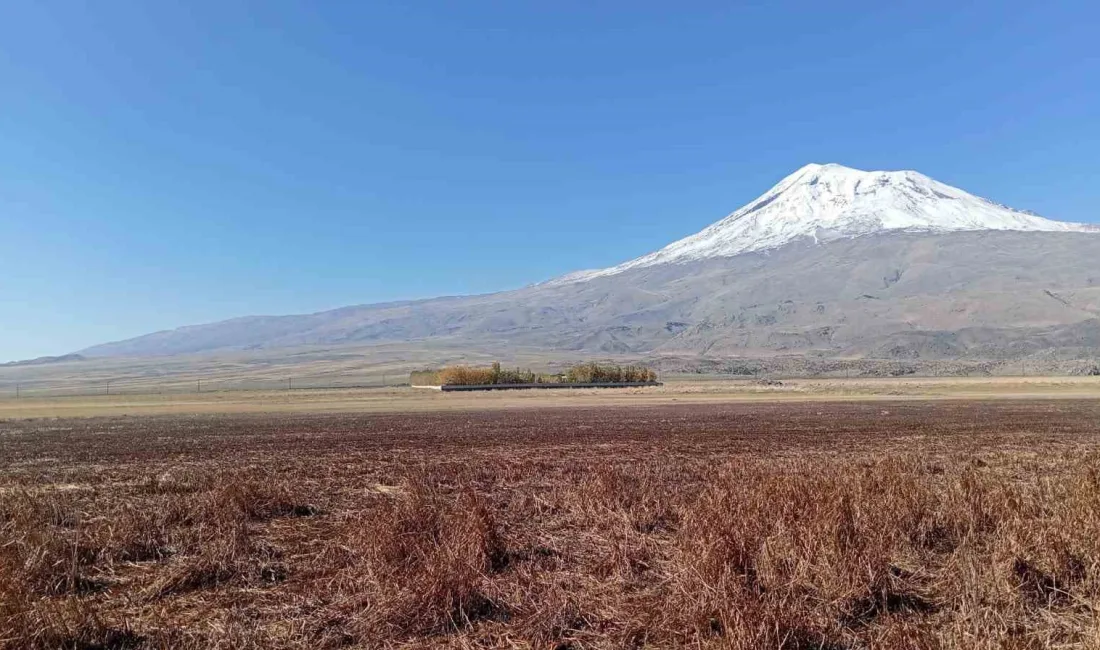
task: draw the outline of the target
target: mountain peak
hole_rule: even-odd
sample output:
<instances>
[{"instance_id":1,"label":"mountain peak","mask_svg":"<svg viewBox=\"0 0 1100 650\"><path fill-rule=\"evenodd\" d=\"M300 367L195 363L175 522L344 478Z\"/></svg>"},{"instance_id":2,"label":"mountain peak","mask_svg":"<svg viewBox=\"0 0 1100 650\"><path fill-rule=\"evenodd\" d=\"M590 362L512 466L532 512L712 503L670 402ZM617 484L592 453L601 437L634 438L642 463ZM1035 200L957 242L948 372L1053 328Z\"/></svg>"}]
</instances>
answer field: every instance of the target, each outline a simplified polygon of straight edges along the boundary
<instances>
[{"instance_id":1,"label":"mountain peak","mask_svg":"<svg viewBox=\"0 0 1100 650\"><path fill-rule=\"evenodd\" d=\"M816 242L894 231L944 233L948 232L991 230L1071 232L1100 232L1100 227L1045 219L1033 213L1016 210L942 183L916 171L864 171L833 163L811 163L798 169L755 200L705 229L655 252L611 268L570 274L554 282L568 283L619 273L629 269L668 263L681 263L777 248L797 240L810 239Z\"/></svg>"},{"instance_id":2,"label":"mountain peak","mask_svg":"<svg viewBox=\"0 0 1100 650\"><path fill-rule=\"evenodd\" d=\"M837 163L809 163L795 172L795 174L806 172L812 172L826 170L840 170L859 171Z\"/></svg>"}]
</instances>

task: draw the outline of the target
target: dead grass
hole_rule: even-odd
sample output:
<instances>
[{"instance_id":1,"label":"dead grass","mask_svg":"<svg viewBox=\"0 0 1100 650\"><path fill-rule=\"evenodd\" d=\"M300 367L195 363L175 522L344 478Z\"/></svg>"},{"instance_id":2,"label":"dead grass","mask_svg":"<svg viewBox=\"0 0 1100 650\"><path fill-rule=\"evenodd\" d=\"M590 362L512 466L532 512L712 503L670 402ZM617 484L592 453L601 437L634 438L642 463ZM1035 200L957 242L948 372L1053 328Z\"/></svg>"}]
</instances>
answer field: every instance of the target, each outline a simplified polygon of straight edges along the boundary
<instances>
[{"instance_id":1,"label":"dead grass","mask_svg":"<svg viewBox=\"0 0 1100 650\"><path fill-rule=\"evenodd\" d=\"M1062 403L743 406L359 417L124 419L6 423L0 429L0 648L552 648L904 649L1100 647L1100 403Z\"/></svg>"}]
</instances>

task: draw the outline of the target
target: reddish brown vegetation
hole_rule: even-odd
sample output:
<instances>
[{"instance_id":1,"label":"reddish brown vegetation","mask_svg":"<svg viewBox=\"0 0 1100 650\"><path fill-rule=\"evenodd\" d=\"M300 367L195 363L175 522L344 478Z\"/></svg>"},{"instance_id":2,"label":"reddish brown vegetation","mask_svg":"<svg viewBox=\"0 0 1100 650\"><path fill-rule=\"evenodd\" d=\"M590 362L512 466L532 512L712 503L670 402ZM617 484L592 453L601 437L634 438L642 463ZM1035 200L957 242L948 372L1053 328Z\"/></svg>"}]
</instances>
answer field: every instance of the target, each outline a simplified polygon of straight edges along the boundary
<instances>
[{"instance_id":1,"label":"reddish brown vegetation","mask_svg":"<svg viewBox=\"0 0 1100 650\"><path fill-rule=\"evenodd\" d=\"M1100 639L1096 608L1100 603L1100 404L1085 402L981 404L941 403L761 405L370 416L214 417L0 422L0 648L154 648L527 647L560 649L670 647L807 649L1096 647Z\"/></svg>"},{"instance_id":2,"label":"reddish brown vegetation","mask_svg":"<svg viewBox=\"0 0 1100 650\"><path fill-rule=\"evenodd\" d=\"M656 382L658 376L654 370L641 366L629 365L599 364L592 362L576 365L559 374L537 374L529 370L502 368L498 361L487 367L474 367L462 365L445 367L438 370L413 371L410 375L410 386L472 386L575 383L580 384L607 384Z\"/></svg>"}]
</instances>

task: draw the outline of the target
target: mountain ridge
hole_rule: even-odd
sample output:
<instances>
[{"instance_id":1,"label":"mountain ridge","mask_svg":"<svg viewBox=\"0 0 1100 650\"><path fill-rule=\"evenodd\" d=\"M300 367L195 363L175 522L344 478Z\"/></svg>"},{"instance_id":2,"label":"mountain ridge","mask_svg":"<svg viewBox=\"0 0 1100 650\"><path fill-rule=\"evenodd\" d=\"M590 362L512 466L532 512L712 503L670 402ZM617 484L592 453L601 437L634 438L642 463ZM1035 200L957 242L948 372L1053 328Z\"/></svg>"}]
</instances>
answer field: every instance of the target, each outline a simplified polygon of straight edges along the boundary
<instances>
[{"instance_id":1,"label":"mountain ridge","mask_svg":"<svg viewBox=\"0 0 1100 650\"><path fill-rule=\"evenodd\" d=\"M519 289L495 293L352 306L304 315L247 317L165 331L82 350L86 356L151 356L401 341L499 347L525 346L554 351L642 354L671 352L707 355L794 353L834 355L908 355L965 354L1032 349L1023 339L1086 349L1098 328L1057 329L1100 318L1100 269L1093 270L1092 260L1100 258L1100 227L1054 221L996 204L913 172L864 172L837 165L806 165L757 199L705 229L646 256L607 269L576 273Z\"/></svg>"}]
</instances>

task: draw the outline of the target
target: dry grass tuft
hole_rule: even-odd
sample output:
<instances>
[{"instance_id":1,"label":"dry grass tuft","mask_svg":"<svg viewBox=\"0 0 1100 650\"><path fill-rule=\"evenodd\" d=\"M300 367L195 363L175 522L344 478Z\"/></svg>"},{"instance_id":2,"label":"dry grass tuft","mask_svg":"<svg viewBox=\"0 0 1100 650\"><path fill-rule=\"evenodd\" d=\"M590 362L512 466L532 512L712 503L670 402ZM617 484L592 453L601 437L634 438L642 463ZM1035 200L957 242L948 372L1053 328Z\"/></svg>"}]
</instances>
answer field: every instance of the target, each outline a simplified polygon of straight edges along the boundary
<instances>
[{"instance_id":1,"label":"dry grass tuft","mask_svg":"<svg viewBox=\"0 0 1100 650\"><path fill-rule=\"evenodd\" d=\"M471 627L478 621L503 619L509 613L489 592L489 577L503 569L508 559L494 520L479 495L468 489L454 495L443 491L426 476L405 485L395 497L380 504L369 522L356 519L346 524L342 537L352 553L338 573L343 591L354 595L339 607L344 636L364 642L382 638L406 638L437 635Z\"/></svg>"}]
</instances>

